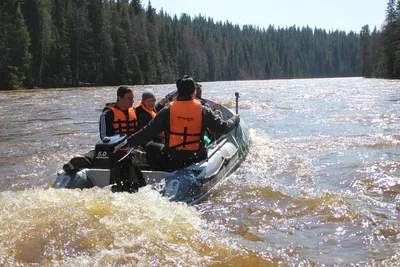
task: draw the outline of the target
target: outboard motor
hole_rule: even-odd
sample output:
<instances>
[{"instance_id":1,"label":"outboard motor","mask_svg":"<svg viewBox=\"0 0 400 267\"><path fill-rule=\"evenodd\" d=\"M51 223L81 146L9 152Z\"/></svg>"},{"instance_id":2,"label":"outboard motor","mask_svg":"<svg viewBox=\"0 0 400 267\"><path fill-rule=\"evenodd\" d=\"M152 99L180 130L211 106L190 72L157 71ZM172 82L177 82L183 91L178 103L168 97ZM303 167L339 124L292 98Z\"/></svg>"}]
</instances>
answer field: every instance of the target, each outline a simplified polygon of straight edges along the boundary
<instances>
[{"instance_id":1,"label":"outboard motor","mask_svg":"<svg viewBox=\"0 0 400 267\"><path fill-rule=\"evenodd\" d=\"M131 192L129 193L137 192L139 187L139 180L132 163L132 149L128 145L128 139L126 135L116 135L118 136L105 137L95 145L95 154L94 167L102 169L110 169L110 184L114 184L111 188L113 192Z\"/></svg>"}]
</instances>

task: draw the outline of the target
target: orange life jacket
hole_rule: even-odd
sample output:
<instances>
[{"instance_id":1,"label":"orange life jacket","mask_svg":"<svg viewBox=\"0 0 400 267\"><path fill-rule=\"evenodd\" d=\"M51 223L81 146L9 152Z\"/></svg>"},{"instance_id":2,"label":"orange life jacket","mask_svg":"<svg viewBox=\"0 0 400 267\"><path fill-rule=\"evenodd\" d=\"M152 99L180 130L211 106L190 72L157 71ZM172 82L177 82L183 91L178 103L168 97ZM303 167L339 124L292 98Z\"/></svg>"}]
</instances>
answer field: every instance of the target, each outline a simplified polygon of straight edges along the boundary
<instances>
[{"instance_id":1,"label":"orange life jacket","mask_svg":"<svg viewBox=\"0 0 400 267\"><path fill-rule=\"evenodd\" d=\"M156 109L151 110L144 106L142 102L143 101L139 101L137 105L134 107L136 108L140 107L145 111L150 114L150 115L153 119L157 114L155 110Z\"/></svg>"},{"instance_id":2,"label":"orange life jacket","mask_svg":"<svg viewBox=\"0 0 400 267\"><path fill-rule=\"evenodd\" d=\"M169 133L168 146L177 148L179 150L199 150L200 148L202 136L202 107L201 103L197 100L193 100L189 101L174 101L170 103L170 129Z\"/></svg>"},{"instance_id":3,"label":"orange life jacket","mask_svg":"<svg viewBox=\"0 0 400 267\"><path fill-rule=\"evenodd\" d=\"M118 108L112 105L107 105L103 110L108 109L112 111L114 115L114 124L115 134L118 134L123 133L128 135L128 136L133 134L137 126L137 117L135 111L132 107L128 109L128 116L126 116L124 112Z\"/></svg>"}]
</instances>

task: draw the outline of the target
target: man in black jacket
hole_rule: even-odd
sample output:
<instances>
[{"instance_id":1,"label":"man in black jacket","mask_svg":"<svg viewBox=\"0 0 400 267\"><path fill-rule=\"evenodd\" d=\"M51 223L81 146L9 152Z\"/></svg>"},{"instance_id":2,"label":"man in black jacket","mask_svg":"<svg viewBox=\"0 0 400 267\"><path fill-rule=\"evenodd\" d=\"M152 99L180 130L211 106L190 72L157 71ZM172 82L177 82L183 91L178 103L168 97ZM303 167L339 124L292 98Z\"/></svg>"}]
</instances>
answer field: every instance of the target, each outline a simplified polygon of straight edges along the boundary
<instances>
[{"instance_id":1,"label":"man in black jacket","mask_svg":"<svg viewBox=\"0 0 400 267\"><path fill-rule=\"evenodd\" d=\"M203 137L207 128L214 132L223 134L229 132L237 126L240 121L240 117L236 115L229 120L225 121L214 113L209 107L202 106L199 101L194 100L195 90L195 83L190 76L186 75L177 80L178 97L176 101L172 102L171 106L161 110L153 120L145 127L130 137L130 145L143 145L147 143L146 148L148 156L148 162L152 169L159 170L171 171L182 168L207 158L207 153ZM165 145L150 141L164 130L166 141Z\"/></svg>"},{"instance_id":2,"label":"man in black jacket","mask_svg":"<svg viewBox=\"0 0 400 267\"><path fill-rule=\"evenodd\" d=\"M107 103L100 117L99 125L100 139L102 139L106 136L112 136L123 132L130 135L137 130L137 121L136 114L132 106L134 97L133 90L126 86L120 86L117 91L117 101L114 103ZM129 122L129 120L134 120L130 124L134 126L124 130L120 129L116 129L116 125L115 123L116 119L116 115L121 115L123 123ZM124 113L122 114L118 113Z\"/></svg>"},{"instance_id":3,"label":"man in black jacket","mask_svg":"<svg viewBox=\"0 0 400 267\"><path fill-rule=\"evenodd\" d=\"M117 91L117 101L113 103L107 103L100 117L99 125L100 139L102 139L107 136L113 136L122 133L130 135L136 130L136 115L134 110L132 107L134 96L133 91L127 86L120 86ZM79 169L93 167L95 155L95 150L92 150L82 156L73 157L68 163L63 166L64 171L69 172ZM121 123L117 124L116 121L119 117L121 119Z\"/></svg>"}]
</instances>

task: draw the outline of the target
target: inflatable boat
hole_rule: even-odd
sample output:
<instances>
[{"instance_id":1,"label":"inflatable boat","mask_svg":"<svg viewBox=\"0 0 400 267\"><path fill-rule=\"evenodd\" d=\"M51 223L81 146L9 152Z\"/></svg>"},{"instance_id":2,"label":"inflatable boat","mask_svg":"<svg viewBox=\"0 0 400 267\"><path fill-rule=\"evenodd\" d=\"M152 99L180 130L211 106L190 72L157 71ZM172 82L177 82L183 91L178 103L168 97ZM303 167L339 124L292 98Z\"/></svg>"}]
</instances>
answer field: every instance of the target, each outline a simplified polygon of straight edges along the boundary
<instances>
[{"instance_id":1,"label":"inflatable boat","mask_svg":"<svg viewBox=\"0 0 400 267\"><path fill-rule=\"evenodd\" d=\"M245 158L249 150L250 139L249 130L242 118L240 123L237 127L227 134L213 137L207 148L207 159L184 168L170 172L150 170L148 165L141 163L135 163L135 155L138 155L138 149L127 147L128 140L126 136L119 136L107 137L100 141L96 144L95 161L94 167L80 169L70 172L60 171L52 188L78 188L109 187L114 191L124 191L135 192L129 185L138 184L138 178L145 180L146 184L151 185L163 195L173 201L185 202L192 205L205 197L213 187L237 169ZM227 119L233 116L233 112L221 105L219 108L222 118ZM209 105L213 105L212 101L206 100ZM236 113L237 111L237 100L236 102Z\"/></svg>"}]
</instances>

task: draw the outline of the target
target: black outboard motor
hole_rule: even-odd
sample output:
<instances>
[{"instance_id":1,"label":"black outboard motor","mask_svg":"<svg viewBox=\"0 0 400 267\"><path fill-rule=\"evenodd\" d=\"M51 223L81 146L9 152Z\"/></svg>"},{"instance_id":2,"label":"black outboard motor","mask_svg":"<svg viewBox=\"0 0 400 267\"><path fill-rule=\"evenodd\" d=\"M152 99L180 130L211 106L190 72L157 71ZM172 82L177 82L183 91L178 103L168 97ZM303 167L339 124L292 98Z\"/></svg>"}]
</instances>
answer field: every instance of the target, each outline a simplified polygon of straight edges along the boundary
<instances>
[{"instance_id":1,"label":"black outboard motor","mask_svg":"<svg viewBox=\"0 0 400 267\"><path fill-rule=\"evenodd\" d=\"M129 193L137 192L139 187L139 182L138 177L132 164L132 149L128 145L128 140L126 135L116 135L118 136L105 137L95 145L95 153L94 168L110 169L110 184L116 184L111 187L113 192L131 192Z\"/></svg>"}]
</instances>

